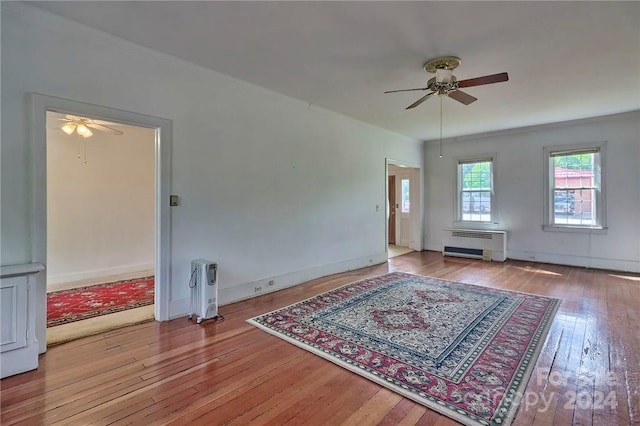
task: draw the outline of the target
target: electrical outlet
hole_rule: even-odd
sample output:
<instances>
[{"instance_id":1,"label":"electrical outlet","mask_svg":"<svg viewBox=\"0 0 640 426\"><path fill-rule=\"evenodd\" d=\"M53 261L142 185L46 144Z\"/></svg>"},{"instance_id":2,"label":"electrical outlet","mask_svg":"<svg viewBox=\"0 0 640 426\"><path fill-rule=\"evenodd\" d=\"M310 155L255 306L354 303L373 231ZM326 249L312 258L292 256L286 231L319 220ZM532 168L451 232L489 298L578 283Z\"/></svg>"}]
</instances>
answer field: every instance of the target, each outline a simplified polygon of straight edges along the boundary
<instances>
[{"instance_id":1,"label":"electrical outlet","mask_svg":"<svg viewBox=\"0 0 640 426\"><path fill-rule=\"evenodd\" d=\"M275 284L275 280L269 280L268 282L268 286L273 286Z\"/></svg>"},{"instance_id":2,"label":"electrical outlet","mask_svg":"<svg viewBox=\"0 0 640 426\"><path fill-rule=\"evenodd\" d=\"M262 291L262 286L258 286L254 288L254 292L257 293Z\"/></svg>"}]
</instances>

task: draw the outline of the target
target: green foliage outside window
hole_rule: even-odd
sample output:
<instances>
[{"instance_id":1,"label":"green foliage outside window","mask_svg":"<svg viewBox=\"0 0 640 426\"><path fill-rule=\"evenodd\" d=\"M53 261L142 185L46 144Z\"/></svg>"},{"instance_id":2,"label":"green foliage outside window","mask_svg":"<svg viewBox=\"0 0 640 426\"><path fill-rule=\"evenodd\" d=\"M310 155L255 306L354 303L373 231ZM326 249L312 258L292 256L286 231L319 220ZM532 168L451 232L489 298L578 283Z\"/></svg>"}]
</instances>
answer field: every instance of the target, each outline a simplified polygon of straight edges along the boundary
<instances>
[{"instance_id":1,"label":"green foliage outside window","mask_svg":"<svg viewBox=\"0 0 640 426\"><path fill-rule=\"evenodd\" d=\"M580 170L593 170L593 163L594 155L591 153L582 153L584 154L565 155L554 157L554 166L567 169Z\"/></svg>"},{"instance_id":2,"label":"green foliage outside window","mask_svg":"<svg viewBox=\"0 0 640 426\"><path fill-rule=\"evenodd\" d=\"M465 164L462 164L462 175L463 189L487 188L491 188L491 162L481 162Z\"/></svg>"}]
</instances>

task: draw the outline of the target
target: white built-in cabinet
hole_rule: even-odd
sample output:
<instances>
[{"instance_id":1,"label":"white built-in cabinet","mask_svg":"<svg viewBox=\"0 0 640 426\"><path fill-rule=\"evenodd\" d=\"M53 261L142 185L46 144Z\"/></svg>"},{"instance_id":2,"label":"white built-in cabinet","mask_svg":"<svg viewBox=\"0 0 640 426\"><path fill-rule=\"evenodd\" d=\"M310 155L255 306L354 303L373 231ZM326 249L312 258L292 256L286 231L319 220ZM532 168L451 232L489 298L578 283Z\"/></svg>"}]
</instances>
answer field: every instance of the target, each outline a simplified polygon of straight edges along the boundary
<instances>
[{"instance_id":1,"label":"white built-in cabinet","mask_svg":"<svg viewBox=\"0 0 640 426\"><path fill-rule=\"evenodd\" d=\"M35 292L36 274L41 273L44 269L43 265L36 263L21 265L0 266L0 379L37 368L38 364L39 345L35 335L35 310L36 303Z\"/></svg>"}]
</instances>

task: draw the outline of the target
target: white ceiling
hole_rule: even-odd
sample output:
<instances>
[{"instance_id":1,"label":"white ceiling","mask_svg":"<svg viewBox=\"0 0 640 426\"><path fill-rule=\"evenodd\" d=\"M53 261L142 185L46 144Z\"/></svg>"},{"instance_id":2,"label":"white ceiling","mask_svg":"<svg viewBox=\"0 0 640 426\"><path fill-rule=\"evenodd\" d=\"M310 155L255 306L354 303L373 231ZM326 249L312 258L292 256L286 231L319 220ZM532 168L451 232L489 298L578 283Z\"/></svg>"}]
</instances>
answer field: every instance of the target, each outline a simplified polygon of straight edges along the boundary
<instances>
[{"instance_id":1,"label":"white ceiling","mask_svg":"<svg viewBox=\"0 0 640 426\"><path fill-rule=\"evenodd\" d=\"M421 68L427 60L444 55L459 56L463 62L454 73L459 80L507 71L510 78L508 82L464 89L479 100L467 107L447 97L443 101L443 137L449 137L603 115L640 109L640 2L201 2L109 2L30 2L41 8L150 48L155 49L318 106L418 139L438 139L440 132L439 122L440 102L436 96L411 111L404 108L427 92L382 93L387 90L423 87L430 76Z\"/></svg>"}]
</instances>

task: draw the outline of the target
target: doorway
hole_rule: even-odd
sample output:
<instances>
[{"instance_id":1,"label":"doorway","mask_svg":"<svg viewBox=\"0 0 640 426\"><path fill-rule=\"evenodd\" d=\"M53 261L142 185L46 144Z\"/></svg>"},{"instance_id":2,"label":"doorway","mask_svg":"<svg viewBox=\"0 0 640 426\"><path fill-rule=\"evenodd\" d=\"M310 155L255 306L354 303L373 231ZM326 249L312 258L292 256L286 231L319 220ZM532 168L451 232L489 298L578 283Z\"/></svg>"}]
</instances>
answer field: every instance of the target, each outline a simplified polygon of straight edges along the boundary
<instances>
[{"instance_id":1,"label":"doorway","mask_svg":"<svg viewBox=\"0 0 640 426\"><path fill-rule=\"evenodd\" d=\"M51 345L154 318L153 301L153 278L155 267L155 129L96 119L78 114L69 114L47 111L46 153L47 157L47 297L56 303L48 307L47 345Z\"/></svg>"},{"instance_id":2,"label":"doorway","mask_svg":"<svg viewBox=\"0 0 640 426\"><path fill-rule=\"evenodd\" d=\"M161 321L169 320L169 264L170 240L169 203L161 201L169 199L171 139L171 120L60 98L37 94L30 94L31 112L31 143L33 163L33 225L32 229L33 261L47 265L47 248L48 244L47 229L47 112L51 112L91 118L119 124L145 128L152 131L154 139L153 149L155 170L153 179L154 183L153 232L154 243L153 268L155 278L154 293L154 319ZM45 273L37 280L34 295L36 309L29 314L36 325L36 334L39 344L39 353L46 353L46 319L47 281ZM80 147L81 161L84 161L84 148ZM91 162L91 153L87 150L87 161Z\"/></svg>"},{"instance_id":3,"label":"doorway","mask_svg":"<svg viewBox=\"0 0 640 426\"><path fill-rule=\"evenodd\" d=\"M422 171L421 166L416 166L387 159L386 167L387 185L386 189L387 199L387 213L386 234L388 259L415 251L422 251L422 202L421 185Z\"/></svg>"}]
</instances>

